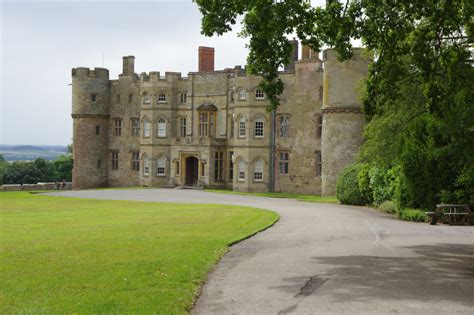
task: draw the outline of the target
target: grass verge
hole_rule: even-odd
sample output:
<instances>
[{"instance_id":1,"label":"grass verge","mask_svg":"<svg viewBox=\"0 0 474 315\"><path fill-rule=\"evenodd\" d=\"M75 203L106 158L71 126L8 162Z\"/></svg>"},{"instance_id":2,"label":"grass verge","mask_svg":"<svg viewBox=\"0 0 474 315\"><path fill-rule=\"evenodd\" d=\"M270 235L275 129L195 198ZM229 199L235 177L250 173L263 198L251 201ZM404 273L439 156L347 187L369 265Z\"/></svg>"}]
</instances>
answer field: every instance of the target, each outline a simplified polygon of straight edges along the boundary
<instances>
[{"instance_id":1,"label":"grass verge","mask_svg":"<svg viewBox=\"0 0 474 315\"><path fill-rule=\"evenodd\" d=\"M210 192L226 194L245 195L257 196L275 198L281 198L294 199L302 201L312 202L319 203L338 203L338 202L335 196L330 196L308 195L292 193L270 192L254 193L242 192L238 192L229 190L221 189L207 189L204 191Z\"/></svg>"},{"instance_id":2,"label":"grass verge","mask_svg":"<svg viewBox=\"0 0 474 315\"><path fill-rule=\"evenodd\" d=\"M26 192L9 192L0 194L0 240L1 244L0 261L0 313L151 313L174 314L187 313L208 271L223 254L231 244L271 225L279 218L276 213L255 208L214 205L194 205L116 201L54 197L30 194Z\"/></svg>"}]
</instances>

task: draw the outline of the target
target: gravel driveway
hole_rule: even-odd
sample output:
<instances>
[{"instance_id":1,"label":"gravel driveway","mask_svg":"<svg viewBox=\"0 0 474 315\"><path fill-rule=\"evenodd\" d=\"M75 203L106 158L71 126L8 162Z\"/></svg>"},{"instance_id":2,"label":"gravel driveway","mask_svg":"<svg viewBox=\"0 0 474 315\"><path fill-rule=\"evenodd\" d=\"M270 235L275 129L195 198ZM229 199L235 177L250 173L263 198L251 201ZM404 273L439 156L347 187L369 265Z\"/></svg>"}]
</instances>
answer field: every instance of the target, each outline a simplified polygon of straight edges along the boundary
<instances>
[{"instance_id":1,"label":"gravel driveway","mask_svg":"<svg viewBox=\"0 0 474 315\"><path fill-rule=\"evenodd\" d=\"M144 189L140 190L110 190L72 191L48 194L52 195L88 198L188 203L209 203L251 206L273 210L281 216L280 221L273 227L232 247L210 275L193 310L195 314L410 314L474 314L474 226L438 226L400 221L388 215L366 208L327 204L308 203L294 200L212 193L193 190L161 189Z\"/></svg>"}]
</instances>

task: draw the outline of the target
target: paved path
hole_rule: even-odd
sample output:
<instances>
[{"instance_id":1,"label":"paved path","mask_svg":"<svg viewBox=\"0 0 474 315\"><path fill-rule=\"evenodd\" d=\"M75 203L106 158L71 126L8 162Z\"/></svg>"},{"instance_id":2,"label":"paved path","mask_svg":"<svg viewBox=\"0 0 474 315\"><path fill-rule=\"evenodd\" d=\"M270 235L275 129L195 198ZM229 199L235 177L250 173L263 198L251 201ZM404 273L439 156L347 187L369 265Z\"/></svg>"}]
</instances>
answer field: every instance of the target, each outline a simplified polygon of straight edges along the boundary
<instances>
[{"instance_id":1,"label":"paved path","mask_svg":"<svg viewBox=\"0 0 474 315\"><path fill-rule=\"evenodd\" d=\"M111 190L66 192L50 194L57 195L91 198L190 203L214 203L252 206L274 210L280 214L281 219L274 227L232 247L210 275L193 312L197 314L446 314L474 314L474 227L464 226L436 226L399 221L389 216L369 209L328 204L305 203L293 200L219 194L190 190L152 189L148 190Z\"/></svg>"}]
</instances>

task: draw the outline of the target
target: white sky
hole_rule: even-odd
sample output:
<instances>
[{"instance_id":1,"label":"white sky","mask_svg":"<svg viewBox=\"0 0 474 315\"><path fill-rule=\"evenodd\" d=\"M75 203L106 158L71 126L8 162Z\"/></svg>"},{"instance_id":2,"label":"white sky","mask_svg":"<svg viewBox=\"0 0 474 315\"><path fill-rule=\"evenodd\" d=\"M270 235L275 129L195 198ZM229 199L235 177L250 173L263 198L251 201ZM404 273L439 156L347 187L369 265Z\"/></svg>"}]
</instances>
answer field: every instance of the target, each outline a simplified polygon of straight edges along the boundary
<instances>
[{"instance_id":1,"label":"white sky","mask_svg":"<svg viewBox=\"0 0 474 315\"><path fill-rule=\"evenodd\" d=\"M71 68L76 67L107 67L110 71L110 79L116 79L121 70L123 55L135 55L135 72L163 71L175 71L184 74L197 70L197 46L214 46L216 50L215 69L244 65L247 55L246 40L236 36L239 29L220 37L206 38L200 34L200 14L196 4L190 0L108 1L83 1L0 0L0 144L68 144L72 142L71 96ZM323 4L325 0L315 0L312 4Z\"/></svg>"}]
</instances>

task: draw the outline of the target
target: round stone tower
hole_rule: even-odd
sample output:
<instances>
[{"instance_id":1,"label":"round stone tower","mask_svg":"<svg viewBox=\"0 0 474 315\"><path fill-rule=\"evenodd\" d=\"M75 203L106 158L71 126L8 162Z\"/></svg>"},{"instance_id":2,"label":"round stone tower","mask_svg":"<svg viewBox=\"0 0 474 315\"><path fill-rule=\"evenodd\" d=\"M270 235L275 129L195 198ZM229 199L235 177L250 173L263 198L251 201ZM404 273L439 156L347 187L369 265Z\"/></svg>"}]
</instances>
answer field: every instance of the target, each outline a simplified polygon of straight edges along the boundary
<instances>
[{"instance_id":1,"label":"round stone tower","mask_svg":"<svg viewBox=\"0 0 474 315\"><path fill-rule=\"evenodd\" d=\"M361 144L364 124L364 117L361 108L360 93L361 81L367 76L368 66L371 60L366 50L354 47L352 59L342 62L337 61L337 52L331 49L324 51L323 104L322 110L323 114L323 119L321 143L322 165L322 195L335 195L335 191L337 178L345 166L353 162Z\"/></svg>"},{"instance_id":2,"label":"round stone tower","mask_svg":"<svg viewBox=\"0 0 474 315\"><path fill-rule=\"evenodd\" d=\"M72 71L72 107L73 129L73 155L74 159L73 176L73 189L83 189L101 187L106 187L108 178L108 128L110 101L109 70L102 68L94 68L94 70L87 68L74 68Z\"/></svg>"}]
</instances>

